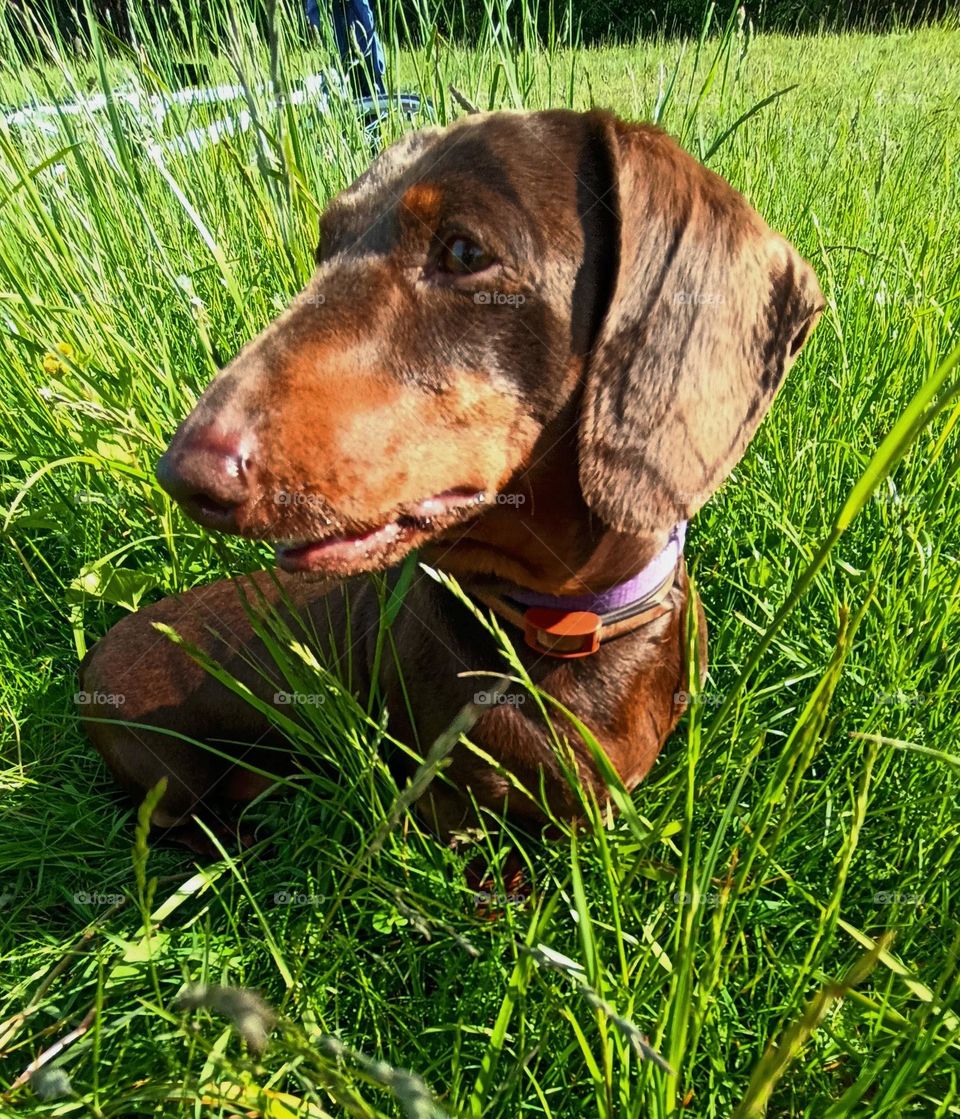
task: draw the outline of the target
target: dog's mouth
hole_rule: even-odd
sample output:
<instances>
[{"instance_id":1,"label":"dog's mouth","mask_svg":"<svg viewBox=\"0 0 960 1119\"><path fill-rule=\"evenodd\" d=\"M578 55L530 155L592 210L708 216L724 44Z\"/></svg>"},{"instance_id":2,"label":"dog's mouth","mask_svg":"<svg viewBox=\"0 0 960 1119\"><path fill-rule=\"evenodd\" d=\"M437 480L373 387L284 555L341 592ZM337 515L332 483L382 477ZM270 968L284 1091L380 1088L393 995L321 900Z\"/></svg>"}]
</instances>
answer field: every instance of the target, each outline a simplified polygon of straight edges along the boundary
<instances>
[{"instance_id":1,"label":"dog's mouth","mask_svg":"<svg viewBox=\"0 0 960 1119\"><path fill-rule=\"evenodd\" d=\"M381 522L372 524L350 533L333 532L313 538L284 540L276 544L277 565L283 570L294 573L322 573L340 577L389 566L414 548L477 515L486 503L486 492L459 487L398 508L392 516Z\"/></svg>"}]
</instances>

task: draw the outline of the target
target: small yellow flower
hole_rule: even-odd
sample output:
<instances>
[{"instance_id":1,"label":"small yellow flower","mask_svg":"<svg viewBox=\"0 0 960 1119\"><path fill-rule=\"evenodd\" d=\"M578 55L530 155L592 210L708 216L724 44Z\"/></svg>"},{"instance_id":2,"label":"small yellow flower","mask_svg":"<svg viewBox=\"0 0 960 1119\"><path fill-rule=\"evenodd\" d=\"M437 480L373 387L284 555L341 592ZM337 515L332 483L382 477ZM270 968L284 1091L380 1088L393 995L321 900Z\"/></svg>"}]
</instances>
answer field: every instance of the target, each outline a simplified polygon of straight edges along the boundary
<instances>
[{"instance_id":1,"label":"small yellow flower","mask_svg":"<svg viewBox=\"0 0 960 1119\"><path fill-rule=\"evenodd\" d=\"M46 352L43 361L43 371L49 375L53 375L65 371L68 366L60 359L65 357L71 361L75 359L75 351L69 343L61 342L56 344L53 351Z\"/></svg>"}]
</instances>

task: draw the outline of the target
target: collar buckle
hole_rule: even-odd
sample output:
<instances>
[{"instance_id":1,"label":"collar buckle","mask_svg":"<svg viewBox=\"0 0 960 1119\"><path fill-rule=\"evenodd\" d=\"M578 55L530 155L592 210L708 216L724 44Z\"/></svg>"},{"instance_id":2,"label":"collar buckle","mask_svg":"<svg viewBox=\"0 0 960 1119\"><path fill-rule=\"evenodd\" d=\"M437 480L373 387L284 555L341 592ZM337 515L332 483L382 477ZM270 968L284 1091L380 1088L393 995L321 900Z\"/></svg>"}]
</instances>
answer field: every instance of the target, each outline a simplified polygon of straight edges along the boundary
<instances>
[{"instance_id":1,"label":"collar buckle","mask_svg":"<svg viewBox=\"0 0 960 1119\"><path fill-rule=\"evenodd\" d=\"M587 611L567 611L560 609L541 607L530 607L523 614L525 643L538 653L561 659L571 659L589 656L597 652L600 646L603 623L600 615Z\"/></svg>"}]
</instances>

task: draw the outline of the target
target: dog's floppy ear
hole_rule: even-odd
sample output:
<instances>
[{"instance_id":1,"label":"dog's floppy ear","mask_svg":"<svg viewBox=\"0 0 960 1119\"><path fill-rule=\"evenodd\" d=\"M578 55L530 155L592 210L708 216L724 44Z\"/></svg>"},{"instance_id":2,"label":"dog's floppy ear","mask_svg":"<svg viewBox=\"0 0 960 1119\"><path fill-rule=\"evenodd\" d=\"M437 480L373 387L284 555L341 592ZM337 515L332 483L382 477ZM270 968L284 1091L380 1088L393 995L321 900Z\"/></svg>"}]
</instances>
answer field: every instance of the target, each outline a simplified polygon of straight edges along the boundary
<instances>
[{"instance_id":1,"label":"dog's floppy ear","mask_svg":"<svg viewBox=\"0 0 960 1119\"><path fill-rule=\"evenodd\" d=\"M610 528L633 534L661 531L694 514L739 460L824 304L814 272L785 239L773 233L739 193L688 155L656 127L624 124L607 113L593 113L595 149L607 164L608 188L594 202L604 217L595 226L612 244L593 256L610 272L610 301L587 361L580 426L580 481L587 504Z\"/></svg>"}]
</instances>

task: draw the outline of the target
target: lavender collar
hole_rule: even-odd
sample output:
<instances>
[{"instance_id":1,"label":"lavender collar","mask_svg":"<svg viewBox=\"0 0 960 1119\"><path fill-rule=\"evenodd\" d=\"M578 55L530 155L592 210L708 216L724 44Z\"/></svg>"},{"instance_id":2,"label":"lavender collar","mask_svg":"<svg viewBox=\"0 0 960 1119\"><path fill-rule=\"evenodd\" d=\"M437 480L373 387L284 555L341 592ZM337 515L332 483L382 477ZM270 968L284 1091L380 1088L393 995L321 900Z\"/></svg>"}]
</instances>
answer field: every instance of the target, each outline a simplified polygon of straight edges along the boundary
<instances>
[{"instance_id":1,"label":"lavender collar","mask_svg":"<svg viewBox=\"0 0 960 1119\"><path fill-rule=\"evenodd\" d=\"M649 597L661 587L675 569L683 551L687 521L682 521L671 532L666 546L646 567L630 579L601 592L575 596L552 596L519 587L512 588L508 593L509 598L526 607L542 607L570 611L587 611L601 616L622 610Z\"/></svg>"}]
</instances>

